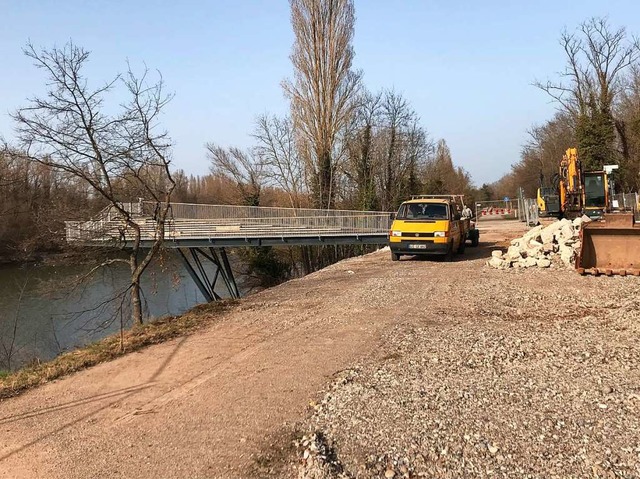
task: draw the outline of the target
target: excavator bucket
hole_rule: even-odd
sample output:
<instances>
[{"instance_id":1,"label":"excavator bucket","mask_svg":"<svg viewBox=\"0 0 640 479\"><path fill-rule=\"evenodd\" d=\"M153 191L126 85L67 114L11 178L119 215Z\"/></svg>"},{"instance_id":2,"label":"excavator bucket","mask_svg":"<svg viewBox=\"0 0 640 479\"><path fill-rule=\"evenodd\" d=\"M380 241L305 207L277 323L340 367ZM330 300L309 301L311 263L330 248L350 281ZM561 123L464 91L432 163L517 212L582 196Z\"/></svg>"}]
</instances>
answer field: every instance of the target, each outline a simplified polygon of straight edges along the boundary
<instances>
[{"instance_id":1,"label":"excavator bucket","mask_svg":"<svg viewBox=\"0 0 640 479\"><path fill-rule=\"evenodd\" d=\"M640 276L640 224L635 223L633 214L621 213L604 214L603 220L590 222L582 225L581 234L581 246L580 253L576 261L576 269L580 274L633 275Z\"/></svg>"}]
</instances>

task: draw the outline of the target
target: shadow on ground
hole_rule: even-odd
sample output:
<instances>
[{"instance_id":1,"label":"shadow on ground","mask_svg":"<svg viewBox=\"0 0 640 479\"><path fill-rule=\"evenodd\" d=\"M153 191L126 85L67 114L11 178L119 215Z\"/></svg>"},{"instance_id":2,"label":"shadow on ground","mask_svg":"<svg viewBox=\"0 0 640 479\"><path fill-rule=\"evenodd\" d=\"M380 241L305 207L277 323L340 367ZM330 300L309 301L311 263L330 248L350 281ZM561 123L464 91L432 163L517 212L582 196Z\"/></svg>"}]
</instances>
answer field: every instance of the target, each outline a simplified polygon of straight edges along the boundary
<instances>
[{"instance_id":1,"label":"shadow on ground","mask_svg":"<svg viewBox=\"0 0 640 479\"><path fill-rule=\"evenodd\" d=\"M492 241L482 242L476 247L474 247L467 245L463 254L457 254L453 256L452 262L460 262L480 259L485 258L489 259L492 250L503 248L505 246L500 242ZM404 255L399 259L402 261L429 261L446 263L447 261L444 255L422 255Z\"/></svg>"}]
</instances>

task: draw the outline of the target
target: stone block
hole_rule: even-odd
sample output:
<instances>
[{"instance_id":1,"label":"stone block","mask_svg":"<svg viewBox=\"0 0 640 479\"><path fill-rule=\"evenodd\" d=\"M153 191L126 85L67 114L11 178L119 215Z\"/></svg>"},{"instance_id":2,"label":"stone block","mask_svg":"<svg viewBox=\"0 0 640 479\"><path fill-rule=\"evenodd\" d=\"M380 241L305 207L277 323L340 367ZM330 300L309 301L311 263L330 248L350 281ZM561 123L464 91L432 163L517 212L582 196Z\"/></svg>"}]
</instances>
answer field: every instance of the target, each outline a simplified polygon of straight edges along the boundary
<instances>
[{"instance_id":1,"label":"stone block","mask_svg":"<svg viewBox=\"0 0 640 479\"><path fill-rule=\"evenodd\" d=\"M550 260L545 258L542 258L537 260L537 266L541 268L548 268L551 266L551 262Z\"/></svg>"}]
</instances>

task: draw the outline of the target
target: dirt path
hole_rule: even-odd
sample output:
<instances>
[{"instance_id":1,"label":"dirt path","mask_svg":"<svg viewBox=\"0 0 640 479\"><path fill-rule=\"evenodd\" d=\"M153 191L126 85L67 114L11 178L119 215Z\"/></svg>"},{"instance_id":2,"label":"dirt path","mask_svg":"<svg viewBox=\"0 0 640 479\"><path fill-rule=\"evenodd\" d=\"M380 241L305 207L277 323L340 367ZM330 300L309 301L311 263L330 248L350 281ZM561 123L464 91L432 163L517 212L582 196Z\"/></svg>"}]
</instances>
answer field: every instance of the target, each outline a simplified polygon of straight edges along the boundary
<instances>
[{"instance_id":1,"label":"dirt path","mask_svg":"<svg viewBox=\"0 0 640 479\"><path fill-rule=\"evenodd\" d=\"M269 456L263 453L288 445L295 423L308 416L308 406L334 374L367 357L383 354L379 349L385 335L403 318L403 311L425 308L411 302L411 295L401 294L408 286L415 287L415 273L453 292L458 279L477 275L490 251L486 243L513 237L508 227L495 234L483 230L484 248L468 248L465 260L452 263L416 261L391 262L388 253L381 252L340 263L317 273L245 299L206 331L144 350L44 386L19 397L0 403L0 477L84 478L89 477L164 478L245 477L250 474L269 474ZM439 306L446 315L448 301ZM404 308L399 308L397 298L402 297Z\"/></svg>"}]
</instances>

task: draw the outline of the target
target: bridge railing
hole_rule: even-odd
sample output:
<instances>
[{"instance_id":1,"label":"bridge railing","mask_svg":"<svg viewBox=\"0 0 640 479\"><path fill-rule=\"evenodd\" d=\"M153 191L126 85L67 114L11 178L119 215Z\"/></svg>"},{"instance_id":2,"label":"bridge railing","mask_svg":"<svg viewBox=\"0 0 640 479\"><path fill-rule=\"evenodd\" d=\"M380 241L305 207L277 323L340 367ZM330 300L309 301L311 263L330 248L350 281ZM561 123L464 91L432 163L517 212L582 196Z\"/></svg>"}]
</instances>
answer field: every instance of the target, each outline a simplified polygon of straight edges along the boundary
<instances>
[{"instance_id":1,"label":"bridge railing","mask_svg":"<svg viewBox=\"0 0 640 479\"><path fill-rule=\"evenodd\" d=\"M254 219L258 218L317 217L337 217L360 216L364 214L380 214L380 211L366 211L323 209L299 208L274 207L227 205L194 204L182 203L172 203L170 216L176 219ZM143 210L145 214L152 215L157 204L151 202L144 202Z\"/></svg>"},{"instance_id":2,"label":"bridge railing","mask_svg":"<svg viewBox=\"0 0 640 479\"><path fill-rule=\"evenodd\" d=\"M224 238L234 237L243 238L296 237L387 234L391 223L391 213L363 211L299 209L271 207L254 207L227 205L201 205L176 203L171 205L171 215L166 221L164 234L166 240L187 239ZM67 241L84 241L95 242L132 240L135 233L117 214L102 214L92 220L81 222L66 222L66 233ZM134 219L141 231L141 239L151 240L156 238L156 223L153 218L155 203L144 203L139 210L141 215L135 210Z\"/></svg>"},{"instance_id":3,"label":"bridge railing","mask_svg":"<svg viewBox=\"0 0 640 479\"><path fill-rule=\"evenodd\" d=\"M388 214L370 214L320 217L316 216L284 217L241 218L227 218L216 220L195 220L175 219L168 223L168 237L219 237L242 236L257 236L268 237L288 235L297 236L331 234L368 234L387 233L390 225L390 218Z\"/></svg>"}]
</instances>

